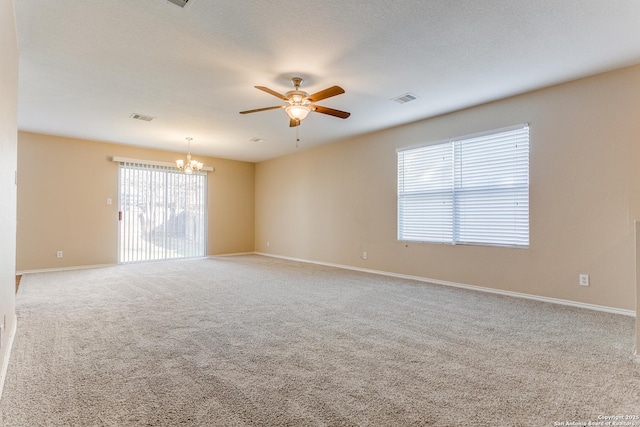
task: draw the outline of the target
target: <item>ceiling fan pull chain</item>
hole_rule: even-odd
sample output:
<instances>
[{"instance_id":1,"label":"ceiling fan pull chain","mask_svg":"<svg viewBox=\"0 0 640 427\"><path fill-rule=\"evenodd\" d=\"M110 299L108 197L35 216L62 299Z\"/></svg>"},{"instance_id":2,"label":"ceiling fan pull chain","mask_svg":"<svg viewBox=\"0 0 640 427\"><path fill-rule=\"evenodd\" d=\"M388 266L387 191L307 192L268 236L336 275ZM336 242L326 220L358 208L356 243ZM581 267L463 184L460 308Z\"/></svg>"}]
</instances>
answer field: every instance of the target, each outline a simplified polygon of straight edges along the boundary
<instances>
[{"instance_id":1,"label":"ceiling fan pull chain","mask_svg":"<svg viewBox=\"0 0 640 427\"><path fill-rule=\"evenodd\" d=\"M300 127L298 125L296 128L296 148L300 147L299 146L299 140L300 142L299 135L299 131Z\"/></svg>"}]
</instances>

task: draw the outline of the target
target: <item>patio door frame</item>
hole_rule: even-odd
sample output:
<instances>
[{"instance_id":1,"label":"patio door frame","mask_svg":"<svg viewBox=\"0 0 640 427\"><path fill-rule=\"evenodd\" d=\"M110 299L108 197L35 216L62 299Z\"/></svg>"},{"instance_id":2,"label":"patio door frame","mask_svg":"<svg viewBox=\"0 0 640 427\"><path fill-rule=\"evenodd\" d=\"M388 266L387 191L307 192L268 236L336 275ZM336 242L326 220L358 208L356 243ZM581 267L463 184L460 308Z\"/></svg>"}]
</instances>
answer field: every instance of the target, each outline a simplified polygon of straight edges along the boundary
<instances>
[{"instance_id":1,"label":"patio door frame","mask_svg":"<svg viewBox=\"0 0 640 427\"><path fill-rule=\"evenodd\" d=\"M180 172L173 163L153 162L113 157L118 163L118 264L176 259L205 257L207 244L207 171L189 175Z\"/></svg>"}]
</instances>

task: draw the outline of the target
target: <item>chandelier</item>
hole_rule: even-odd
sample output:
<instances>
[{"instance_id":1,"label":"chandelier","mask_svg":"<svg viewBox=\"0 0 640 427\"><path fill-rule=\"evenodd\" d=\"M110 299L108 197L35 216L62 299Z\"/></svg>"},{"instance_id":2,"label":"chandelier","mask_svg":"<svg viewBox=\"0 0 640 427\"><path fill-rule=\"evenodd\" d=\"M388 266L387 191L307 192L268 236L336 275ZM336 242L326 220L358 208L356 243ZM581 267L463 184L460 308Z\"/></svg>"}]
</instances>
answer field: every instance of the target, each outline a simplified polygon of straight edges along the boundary
<instances>
[{"instance_id":1,"label":"chandelier","mask_svg":"<svg viewBox=\"0 0 640 427\"><path fill-rule=\"evenodd\" d=\"M187 136L188 146L188 152L186 162L184 160L180 159L176 161L176 166L178 169L186 174L190 174L200 171L203 167L203 163L191 159L190 148L190 144L193 138Z\"/></svg>"}]
</instances>

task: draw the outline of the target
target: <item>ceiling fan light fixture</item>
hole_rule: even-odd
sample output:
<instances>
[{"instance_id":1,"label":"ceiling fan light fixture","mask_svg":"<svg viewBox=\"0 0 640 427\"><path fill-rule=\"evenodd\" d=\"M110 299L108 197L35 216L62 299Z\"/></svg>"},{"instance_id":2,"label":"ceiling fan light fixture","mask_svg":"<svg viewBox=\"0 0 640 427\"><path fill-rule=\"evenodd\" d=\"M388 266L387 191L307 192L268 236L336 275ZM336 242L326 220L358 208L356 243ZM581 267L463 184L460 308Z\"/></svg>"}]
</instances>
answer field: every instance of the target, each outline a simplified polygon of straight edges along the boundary
<instances>
[{"instance_id":1,"label":"ceiling fan light fixture","mask_svg":"<svg viewBox=\"0 0 640 427\"><path fill-rule=\"evenodd\" d=\"M291 119L302 120L307 117L310 111L310 107L306 105L290 105L285 108L286 112Z\"/></svg>"}]
</instances>

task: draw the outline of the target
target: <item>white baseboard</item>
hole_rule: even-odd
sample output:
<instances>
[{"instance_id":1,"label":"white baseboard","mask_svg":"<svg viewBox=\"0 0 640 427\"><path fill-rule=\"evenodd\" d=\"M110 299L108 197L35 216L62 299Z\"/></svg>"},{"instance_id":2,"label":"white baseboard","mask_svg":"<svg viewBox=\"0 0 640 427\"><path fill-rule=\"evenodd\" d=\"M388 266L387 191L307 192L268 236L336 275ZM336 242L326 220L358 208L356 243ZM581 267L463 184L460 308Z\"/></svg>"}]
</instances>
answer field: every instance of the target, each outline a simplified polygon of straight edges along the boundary
<instances>
[{"instance_id":1,"label":"white baseboard","mask_svg":"<svg viewBox=\"0 0 640 427\"><path fill-rule=\"evenodd\" d=\"M62 271L68 271L88 269L110 267L120 265L118 264L98 264L96 265L92 265L74 266L54 268L37 269L31 270L16 271L16 275L30 274L37 273L53 272Z\"/></svg>"},{"instance_id":2,"label":"white baseboard","mask_svg":"<svg viewBox=\"0 0 640 427\"><path fill-rule=\"evenodd\" d=\"M14 316L13 329L9 332L9 336L6 347L3 361L2 366L0 370L0 401L2 397L3 388L5 381L8 369L11 352L12 347L14 339L17 329L17 316Z\"/></svg>"},{"instance_id":3,"label":"white baseboard","mask_svg":"<svg viewBox=\"0 0 640 427\"><path fill-rule=\"evenodd\" d=\"M124 264L114 263L109 263L107 264L86 265L78 266L74 266L50 268L16 271L16 275L53 272L78 270L111 267ZM200 259L212 258L230 256L252 255L256 252L243 252L241 253L234 253L214 255L209 255L204 257L188 258L183 258L164 260L150 261L153 262L178 261L190 261Z\"/></svg>"},{"instance_id":4,"label":"white baseboard","mask_svg":"<svg viewBox=\"0 0 640 427\"><path fill-rule=\"evenodd\" d=\"M17 271L16 275L51 272L68 271L90 269L112 267L121 265L136 264L135 263L127 263L123 264L117 263L112 263L91 265L73 266L54 268L37 269L29 270ZM205 257L182 258L168 259L164 260L142 261L143 262L184 262L202 259L210 258L210 256L203 256Z\"/></svg>"},{"instance_id":5,"label":"white baseboard","mask_svg":"<svg viewBox=\"0 0 640 427\"><path fill-rule=\"evenodd\" d=\"M561 305L569 306L604 312L632 317L636 317L636 311L606 306L585 303L568 300L540 296L479 286L427 278L419 276L408 275L351 266L296 258L276 255L267 253L255 252L258 255L326 266L374 274L406 279L471 290L533 300Z\"/></svg>"},{"instance_id":6,"label":"white baseboard","mask_svg":"<svg viewBox=\"0 0 640 427\"><path fill-rule=\"evenodd\" d=\"M253 255L257 253L255 252L240 252L236 253L227 253L207 256L207 258L211 258L214 259L220 257L227 257L240 256Z\"/></svg>"}]
</instances>

